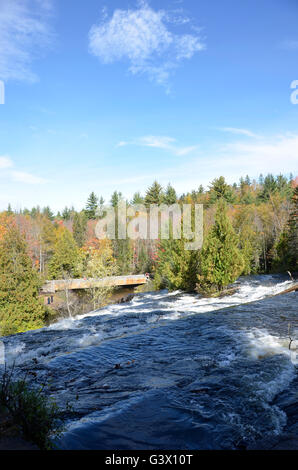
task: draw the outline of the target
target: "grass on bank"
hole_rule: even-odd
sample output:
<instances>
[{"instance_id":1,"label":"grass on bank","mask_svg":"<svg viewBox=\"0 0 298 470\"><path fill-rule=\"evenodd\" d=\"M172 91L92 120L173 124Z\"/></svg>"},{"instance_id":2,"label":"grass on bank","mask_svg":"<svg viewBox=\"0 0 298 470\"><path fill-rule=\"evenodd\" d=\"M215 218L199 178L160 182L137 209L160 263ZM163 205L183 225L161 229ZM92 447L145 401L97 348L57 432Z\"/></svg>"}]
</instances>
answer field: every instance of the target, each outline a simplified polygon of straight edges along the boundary
<instances>
[{"instance_id":1,"label":"grass on bank","mask_svg":"<svg viewBox=\"0 0 298 470\"><path fill-rule=\"evenodd\" d=\"M37 445L40 450L49 450L53 448L51 438L59 437L62 430L59 410L55 402L44 394L43 387L36 388L28 385L25 378L22 380L13 380L13 367L10 372L5 368L2 378L0 378L0 416L4 417L8 420L9 426L15 434ZM0 426L0 438L2 437Z\"/></svg>"}]
</instances>

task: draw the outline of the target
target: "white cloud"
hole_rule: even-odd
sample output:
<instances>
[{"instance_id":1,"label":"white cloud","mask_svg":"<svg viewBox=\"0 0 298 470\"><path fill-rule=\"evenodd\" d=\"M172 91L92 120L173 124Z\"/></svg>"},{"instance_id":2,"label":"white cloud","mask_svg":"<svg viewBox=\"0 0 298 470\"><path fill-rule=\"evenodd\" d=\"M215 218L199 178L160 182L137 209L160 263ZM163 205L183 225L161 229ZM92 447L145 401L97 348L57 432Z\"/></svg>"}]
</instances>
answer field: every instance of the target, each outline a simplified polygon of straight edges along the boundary
<instances>
[{"instance_id":1,"label":"white cloud","mask_svg":"<svg viewBox=\"0 0 298 470\"><path fill-rule=\"evenodd\" d=\"M222 157L227 165L231 164L238 172L254 174L259 173L278 173L297 172L298 168L298 134L287 134L264 138L259 142L248 143L238 142L231 143L222 148Z\"/></svg>"},{"instance_id":2,"label":"white cloud","mask_svg":"<svg viewBox=\"0 0 298 470\"><path fill-rule=\"evenodd\" d=\"M48 26L48 19L52 4L51 0L0 0L0 79L5 80L13 79L33 81L37 78L31 70L30 66L33 58L41 47L49 44L51 36Z\"/></svg>"},{"instance_id":3,"label":"white cloud","mask_svg":"<svg viewBox=\"0 0 298 470\"><path fill-rule=\"evenodd\" d=\"M9 157L5 156L0 156L0 170L3 169L5 169L13 166L13 162L12 161Z\"/></svg>"},{"instance_id":4,"label":"white cloud","mask_svg":"<svg viewBox=\"0 0 298 470\"><path fill-rule=\"evenodd\" d=\"M12 159L8 156L0 156L0 176L7 181L11 181L33 185L38 184L43 184L47 182L45 179L26 172L15 169L10 169L14 167L14 163Z\"/></svg>"},{"instance_id":5,"label":"white cloud","mask_svg":"<svg viewBox=\"0 0 298 470\"><path fill-rule=\"evenodd\" d=\"M126 10L116 9L110 19L105 12L101 22L92 26L89 33L89 51L96 56L105 64L127 59L129 66L129 71L133 74L146 74L157 83L166 85L171 71L178 66L183 59L191 59L196 52L203 50L205 46L198 35L190 34L180 34L170 31L169 26L177 26L179 18L163 10L154 10L144 1L139 3L139 8ZM180 17L180 24L186 24L190 19Z\"/></svg>"},{"instance_id":6,"label":"white cloud","mask_svg":"<svg viewBox=\"0 0 298 470\"><path fill-rule=\"evenodd\" d=\"M247 129L230 127L220 127L218 129L224 132L226 132L234 134L242 135L255 138L259 138L260 137L256 134Z\"/></svg>"},{"instance_id":7,"label":"white cloud","mask_svg":"<svg viewBox=\"0 0 298 470\"><path fill-rule=\"evenodd\" d=\"M118 143L117 147L122 147L128 145L135 145L139 146L156 148L166 150L178 156L186 155L197 149L197 146L193 146L179 147L176 143L176 139L166 136L154 136L144 136L137 139L130 141L122 141Z\"/></svg>"},{"instance_id":8,"label":"white cloud","mask_svg":"<svg viewBox=\"0 0 298 470\"><path fill-rule=\"evenodd\" d=\"M35 176L29 173L18 171L13 171L12 170L11 175L13 181L28 184L34 184L32 185L39 184L43 184L47 181L43 178Z\"/></svg>"}]
</instances>

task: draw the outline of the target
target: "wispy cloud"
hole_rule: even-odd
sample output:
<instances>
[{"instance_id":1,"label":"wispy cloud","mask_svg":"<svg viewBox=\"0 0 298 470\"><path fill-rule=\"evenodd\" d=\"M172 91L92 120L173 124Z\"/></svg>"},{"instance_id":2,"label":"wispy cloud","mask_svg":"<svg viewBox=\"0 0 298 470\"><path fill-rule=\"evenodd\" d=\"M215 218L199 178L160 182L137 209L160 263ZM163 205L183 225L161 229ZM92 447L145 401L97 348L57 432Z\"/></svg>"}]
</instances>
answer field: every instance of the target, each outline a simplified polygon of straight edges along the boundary
<instances>
[{"instance_id":1,"label":"wispy cloud","mask_svg":"<svg viewBox=\"0 0 298 470\"><path fill-rule=\"evenodd\" d=\"M28 184L32 184L34 185L39 184L43 184L47 182L44 178L39 177L26 172L17 171L13 171L12 170L11 175L13 181Z\"/></svg>"},{"instance_id":2,"label":"wispy cloud","mask_svg":"<svg viewBox=\"0 0 298 470\"><path fill-rule=\"evenodd\" d=\"M9 157L5 156L0 156L0 170L3 169L5 169L13 166L13 162L12 161Z\"/></svg>"},{"instance_id":3,"label":"wispy cloud","mask_svg":"<svg viewBox=\"0 0 298 470\"><path fill-rule=\"evenodd\" d=\"M225 132L234 134L239 135L241 135L254 138L259 138L260 136L247 129L230 127L219 127L218 130Z\"/></svg>"},{"instance_id":4,"label":"wispy cloud","mask_svg":"<svg viewBox=\"0 0 298 470\"><path fill-rule=\"evenodd\" d=\"M48 21L52 4L51 0L0 0L0 79L5 80L13 79L22 80L33 81L37 79L36 75L31 70L31 63L37 52L50 43L51 35L48 25Z\"/></svg>"},{"instance_id":5,"label":"wispy cloud","mask_svg":"<svg viewBox=\"0 0 298 470\"><path fill-rule=\"evenodd\" d=\"M230 163L236 171L243 173L245 168L245 173L255 174L256 171L260 173L263 172L284 173L297 171L298 159L298 134L286 134L284 135L278 135L264 138L260 141L247 143L239 142L234 142L227 145L222 148L222 156L227 166Z\"/></svg>"},{"instance_id":6,"label":"wispy cloud","mask_svg":"<svg viewBox=\"0 0 298 470\"><path fill-rule=\"evenodd\" d=\"M9 180L15 182L23 183L31 185L39 184L43 184L47 182L44 178L34 175L30 173L13 169L14 165L13 160L8 156L0 156L0 177L2 176L5 180Z\"/></svg>"},{"instance_id":7,"label":"wispy cloud","mask_svg":"<svg viewBox=\"0 0 298 470\"><path fill-rule=\"evenodd\" d=\"M189 146L181 147L176 144L176 139L166 136L154 136L145 136L129 141L122 141L118 143L117 147L121 147L129 145L134 145L161 149L169 151L177 156L181 156L186 155L197 149L197 146Z\"/></svg>"},{"instance_id":8,"label":"wispy cloud","mask_svg":"<svg viewBox=\"0 0 298 470\"><path fill-rule=\"evenodd\" d=\"M181 24L187 24L190 19L180 15L172 15L164 10L153 10L146 1L140 1L138 8L125 10L116 9L110 19L105 11L101 22L92 26L89 33L89 51L96 56L105 64L111 63L125 59L129 65L129 71L133 74L145 74L152 80L159 84L167 85L169 77L173 70L180 65L183 60L192 58L195 53L203 50L205 46L198 34L187 34L175 33L169 29Z\"/></svg>"}]
</instances>

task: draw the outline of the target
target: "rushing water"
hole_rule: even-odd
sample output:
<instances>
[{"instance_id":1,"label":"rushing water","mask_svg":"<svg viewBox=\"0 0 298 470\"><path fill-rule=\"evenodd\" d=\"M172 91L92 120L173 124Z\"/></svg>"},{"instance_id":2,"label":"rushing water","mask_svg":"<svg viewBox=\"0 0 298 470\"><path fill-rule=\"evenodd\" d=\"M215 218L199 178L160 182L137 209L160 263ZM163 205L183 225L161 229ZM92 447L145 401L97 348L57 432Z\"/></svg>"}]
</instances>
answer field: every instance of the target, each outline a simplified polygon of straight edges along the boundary
<instances>
[{"instance_id":1,"label":"rushing water","mask_svg":"<svg viewBox=\"0 0 298 470\"><path fill-rule=\"evenodd\" d=\"M114 305L71 319L64 319L46 328L5 338L7 363L16 362L17 372L27 370L34 383L45 383L61 408L69 402L73 408L67 416L65 433L58 445L64 449L233 449L279 435L291 425L291 432L297 431L297 372L294 355L289 351L288 322L297 322L297 293L291 293L275 297L269 297L291 286L291 282L276 276L256 276L241 279L234 295L216 299L206 299L178 292L169 293L162 291L137 295L131 303Z\"/></svg>"}]
</instances>

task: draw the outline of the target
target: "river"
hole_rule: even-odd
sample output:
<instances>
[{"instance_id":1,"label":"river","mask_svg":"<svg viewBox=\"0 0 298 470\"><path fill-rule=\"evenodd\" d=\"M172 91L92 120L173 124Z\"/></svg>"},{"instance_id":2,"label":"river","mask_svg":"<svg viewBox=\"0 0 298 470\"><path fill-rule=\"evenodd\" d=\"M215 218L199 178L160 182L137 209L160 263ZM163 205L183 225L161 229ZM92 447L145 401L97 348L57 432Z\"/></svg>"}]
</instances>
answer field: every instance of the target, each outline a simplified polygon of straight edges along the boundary
<instances>
[{"instance_id":1,"label":"river","mask_svg":"<svg viewBox=\"0 0 298 470\"><path fill-rule=\"evenodd\" d=\"M226 297L208 299L195 295L163 291L137 294L130 303L110 305L95 312L64 319L42 329L4 338L7 364L15 362L17 374L29 370L29 380L36 384L44 383L61 408L65 408L68 402L72 407L66 417L65 430L57 445L63 449L234 449L272 446L284 436L298 436L297 362L295 353L289 350L288 323L297 321L297 292L271 297L292 285L284 276L245 276L237 282L237 293Z\"/></svg>"}]
</instances>

